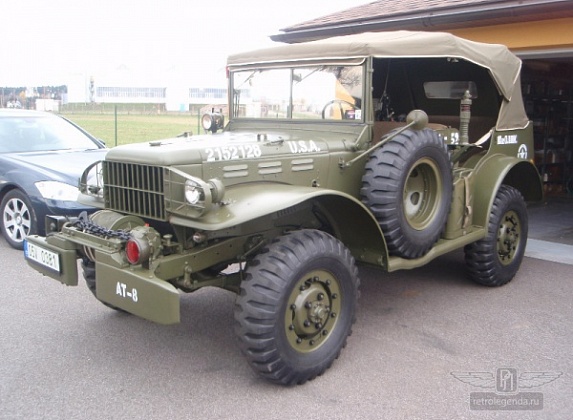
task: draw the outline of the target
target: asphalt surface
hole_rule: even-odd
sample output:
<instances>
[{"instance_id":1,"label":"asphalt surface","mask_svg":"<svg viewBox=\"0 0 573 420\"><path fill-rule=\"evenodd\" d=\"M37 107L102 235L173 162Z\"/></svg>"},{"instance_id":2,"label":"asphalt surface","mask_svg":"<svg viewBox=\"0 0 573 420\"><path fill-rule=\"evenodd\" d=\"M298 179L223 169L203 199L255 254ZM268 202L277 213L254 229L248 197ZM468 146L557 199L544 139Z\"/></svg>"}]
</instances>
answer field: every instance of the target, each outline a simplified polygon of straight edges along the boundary
<instances>
[{"instance_id":1,"label":"asphalt surface","mask_svg":"<svg viewBox=\"0 0 573 420\"><path fill-rule=\"evenodd\" d=\"M11 249L0 237L0 341L0 419L406 419L573 419L573 327L573 266L526 257L516 278L508 285L495 289L474 285L465 275L462 252L451 253L420 269L389 274L361 267L362 293L355 330L341 356L324 375L304 385L288 388L272 385L258 378L247 365L237 346L233 328L234 294L210 288L182 297L182 324L163 326L111 310L95 300L85 286L65 287L27 267L21 252ZM499 401L534 392L544 405L535 410L511 411L499 409ZM478 374L501 380L513 377L513 388L501 388L499 382L470 382ZM541 373L547 383L534 382L532 372ZM489 399L477 399L487 391Z\"/></svg>"}]
</instances>

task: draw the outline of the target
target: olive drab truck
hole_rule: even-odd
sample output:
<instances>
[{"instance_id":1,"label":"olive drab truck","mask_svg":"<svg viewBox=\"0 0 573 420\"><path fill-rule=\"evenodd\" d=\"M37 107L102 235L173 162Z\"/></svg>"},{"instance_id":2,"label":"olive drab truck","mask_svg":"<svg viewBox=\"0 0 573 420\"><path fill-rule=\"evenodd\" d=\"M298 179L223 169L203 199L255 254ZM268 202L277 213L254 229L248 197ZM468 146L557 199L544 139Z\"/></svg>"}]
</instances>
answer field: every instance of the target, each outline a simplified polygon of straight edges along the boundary
<instances>
[{"instance_id":1,"label":"olive drab truck","mask_svg":"<svg viewBox=\"0 0 573 420\"><path fill-rule=\"evenodd\" d=\"M80 201L98 208L97 212L74 219L50 217L47 237L29 236L24 255L32 268L66 285L77 286L80 275L98 300L115 310L124 311L157 323L168 324L180 322L180 295L211 286L237 293L234 313L239 346L251 367L264 378L284 385L301 384L325 372L339 355L352 331L359 294L359 265L375 266L384 272L420 267L441 255L463 247L469 277L484 286L502 286L516 275L524 254L528 230L526 202L542 199L542 184L534 163L532 126L525 113L520 88L521 61L504 47L467 41L449 34L400 31L351 35L236 54L228 58L228 121L216 112L203 116L204 134L114 147L102 161L87 168L79 181Z\"/></svg>"}]
</instances>

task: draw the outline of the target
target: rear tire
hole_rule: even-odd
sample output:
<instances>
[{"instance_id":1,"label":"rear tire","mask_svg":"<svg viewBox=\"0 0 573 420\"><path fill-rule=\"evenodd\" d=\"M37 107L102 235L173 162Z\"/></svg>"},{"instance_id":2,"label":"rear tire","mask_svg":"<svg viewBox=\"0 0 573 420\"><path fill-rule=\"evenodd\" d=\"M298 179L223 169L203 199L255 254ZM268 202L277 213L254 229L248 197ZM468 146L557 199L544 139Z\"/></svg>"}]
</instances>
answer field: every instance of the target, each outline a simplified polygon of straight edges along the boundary
<instances>
[{"instance_id":1,"label":"rear tire","mask_svg":"<svg viewBox=\"0 0 573 420\"><path fill-rule=\"evenodd\" d=\"M285 235L275 240L250 263L236 303L235 316L237 324L236 331L241 344L241 349L253 369L266 380L285 385L301 384L320 375L330 367L345 345L355 319L359 282L357 269L353 258L347 248L338 240L326 233L315 230L302 230Z\"/></svg>"},{"instance_id":2,"label":"rear tire","mask_svg":"<svg viewBox=\"0 0 573 420\"><path fill-rule=\"evenodd\" d=\"M487 236L483 239L468 245L464 248L465 254L465 259L471 279L480 284L492 287L504 285L513 279L521 264L526 246L528 231L528 216L525 202L520 192L515 188L505 185L501 185L497 193L491 210Z\"/></svg>"}]
</instances>

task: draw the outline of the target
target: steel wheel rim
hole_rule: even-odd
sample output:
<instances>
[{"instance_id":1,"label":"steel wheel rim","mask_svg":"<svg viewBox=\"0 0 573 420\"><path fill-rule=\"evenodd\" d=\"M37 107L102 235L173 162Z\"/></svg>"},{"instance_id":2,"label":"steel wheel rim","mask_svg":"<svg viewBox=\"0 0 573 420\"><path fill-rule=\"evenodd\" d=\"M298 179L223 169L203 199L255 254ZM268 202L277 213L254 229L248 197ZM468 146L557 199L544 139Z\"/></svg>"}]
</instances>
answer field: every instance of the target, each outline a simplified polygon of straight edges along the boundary
<instances>
[{"instance_id":1,"label":"steel wheel rim","mask_svg":"<svg viewBox=\"0 0 573 420\"><path fill-rule=\"evenodd\" d=\"M498 230L497 244L496 247L499 260L503 265L508 265L512 263L520 250L521 245L520 241L521 233L521 222L518 214L514 211L508 211L502 216Z\"/></svg>"},{"instance_id":2,"label":"steel wheel rim","mask_svg":"<svg viewBox=\"0 0 573 420\"><path fill-rule=\"evenodd\" d=\"M424 230L433 220L437 210L443 187L439 174L439 169L433 160L426 158L418 161L411 169L406 179L403 196L404 214L410 226L417 230Z\"/></svg>"},{"instance_id":3,"label":"steel wheel rim","mask_svg":"<svg viewBox=\"0 0 573 420\"><path fill-rule=\"evenodd\" d=\"M3 222L5 230L11 239L15 242L21 242L29 235L31 228L31 216L30 211L24 201L17 198L12 198L7 203L4 209L3 216Z\"/></svg>"},{"instance_id":4,"label":"steel wheel rim","mask_svg":"<svg viewBox=\"0 0 573 420\"><path fill-rule=\"evenodd\" d=\"M342 305L342 298L339 280L326 270L315 270L301 277L296 283L288 299L285 314L285 333L290 346L297 351L303 353L313 352L322 346L331 336L337 325Z\"/></svg>"}]
</instances>

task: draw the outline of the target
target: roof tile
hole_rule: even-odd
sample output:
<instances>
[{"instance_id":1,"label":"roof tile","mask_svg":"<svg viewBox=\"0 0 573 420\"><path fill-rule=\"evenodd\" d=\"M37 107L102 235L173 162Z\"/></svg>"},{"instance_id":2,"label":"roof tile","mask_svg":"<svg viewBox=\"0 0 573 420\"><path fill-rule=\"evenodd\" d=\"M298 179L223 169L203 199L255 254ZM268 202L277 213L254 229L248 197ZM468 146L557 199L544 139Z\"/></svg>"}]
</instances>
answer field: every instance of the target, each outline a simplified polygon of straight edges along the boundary
<instances>
[{"instance_id":1,"label":"roof tile","mask_svg":"<svg viewBox=\"0 0 573 420\"><path fill-rule=\"evenodd\" d=\"M470 5L478 5L482 7L488 3L506 3L514 0L380 0L303 22L282 29L280 30L285 32L333 24L351 23L366 20L371 20L379 18L387 18L395 16L411 15L420 12L429 10L436 11L446 9L453 9Z\"/></svg>"}]
</instances>

